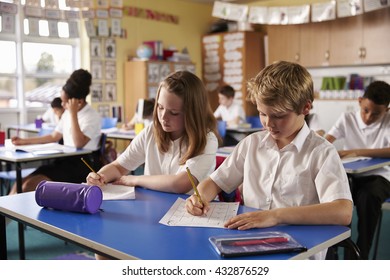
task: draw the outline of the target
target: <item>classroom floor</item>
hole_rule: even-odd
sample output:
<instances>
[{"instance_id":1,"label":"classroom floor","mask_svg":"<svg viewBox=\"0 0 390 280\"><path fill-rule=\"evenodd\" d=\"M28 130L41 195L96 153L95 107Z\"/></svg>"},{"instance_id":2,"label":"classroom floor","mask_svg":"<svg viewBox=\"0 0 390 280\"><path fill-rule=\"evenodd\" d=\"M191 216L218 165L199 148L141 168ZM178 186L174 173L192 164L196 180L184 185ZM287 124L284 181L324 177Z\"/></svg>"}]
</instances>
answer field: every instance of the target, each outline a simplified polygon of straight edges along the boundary
<instances>
[{"instance_id":1,"label":"classroom floor","mask_svg":"<svg viewBox=\"0 0 390 280\"><path fill-rule=\"evenodd\" d=\"M26 260L53 260L57 259L61 260L65 259L88 260L94 259L94 254L81 247L72 244L37 230L30 227L25 227ZM384 211L381 235L377 259L386 260L390 260L390 211ZM17 222L12 221L7 227L7 236L8 258L12 260L19 259L18 244L18 237ZM352 239L356 241L356 215L354 215L354 219L352 225Z\"/></svg>"}]
</instances>

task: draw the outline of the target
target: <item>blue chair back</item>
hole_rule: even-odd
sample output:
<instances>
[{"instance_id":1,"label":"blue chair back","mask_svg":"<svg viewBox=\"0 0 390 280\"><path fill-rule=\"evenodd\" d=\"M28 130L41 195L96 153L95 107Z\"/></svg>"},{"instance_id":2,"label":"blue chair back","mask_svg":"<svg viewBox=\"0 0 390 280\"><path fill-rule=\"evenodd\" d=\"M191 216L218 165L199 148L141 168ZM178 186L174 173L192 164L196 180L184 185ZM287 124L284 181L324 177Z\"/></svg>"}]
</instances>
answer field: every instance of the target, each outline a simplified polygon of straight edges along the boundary
<instances>
[{"instance_id":1,"label":"blue chair back","mask_svg":"<svg viewBox=\"0 0 390 280\"><path fill-rule=\"evenodd\" d=\"M218 121L218 131L220 135L221 138L224 138L226 134L226 128L227 124L226 121L220 121L222 120Z\"/></svg>"},{"instance_id":2,"label":"blue chair back","mask_svg":"<svg viewBox=\"0 0 390 280\"><path fill-rule=\"evenodd\" d=\"M101 129L106 129L116 127L118 119L118 118L103 117L101 120Z\"/></svg>"},{"instance_id":3,"label":"blue chair back","mask_svg":"<svg viewBox=\"0 0 390 280\"><path fill-rule=\"evenodd\" d=\"M250 116L246 117L247 124L248 123L250 123L252 128L261 128L264 126L261 123L259 116Z\"/></svg>"}]
</instances>

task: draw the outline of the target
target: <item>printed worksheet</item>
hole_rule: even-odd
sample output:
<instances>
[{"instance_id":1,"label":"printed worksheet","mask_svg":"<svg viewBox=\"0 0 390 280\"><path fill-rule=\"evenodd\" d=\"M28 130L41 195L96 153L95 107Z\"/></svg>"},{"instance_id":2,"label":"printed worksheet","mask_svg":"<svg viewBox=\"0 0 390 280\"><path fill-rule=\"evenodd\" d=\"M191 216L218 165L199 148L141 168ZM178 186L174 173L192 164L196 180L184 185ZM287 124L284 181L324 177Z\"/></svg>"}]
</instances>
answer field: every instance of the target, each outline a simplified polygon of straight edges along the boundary
<instances>
[{"instance_id":1,"label":"printed worksheet","mask_svg":"<svg viewBox=\"0 0 390 280\"><path fill-rule=\"evenodd\" d=\"M223 228L225 222L236 215L239 207L239 202L211 202L209 211L206 215L202 216L194 216L187 212L185 205L185 200L179 197L172 206L160 221L160 223L169 226L180 226L203 227L210 227Z\"/></svg>"}]
</instances>

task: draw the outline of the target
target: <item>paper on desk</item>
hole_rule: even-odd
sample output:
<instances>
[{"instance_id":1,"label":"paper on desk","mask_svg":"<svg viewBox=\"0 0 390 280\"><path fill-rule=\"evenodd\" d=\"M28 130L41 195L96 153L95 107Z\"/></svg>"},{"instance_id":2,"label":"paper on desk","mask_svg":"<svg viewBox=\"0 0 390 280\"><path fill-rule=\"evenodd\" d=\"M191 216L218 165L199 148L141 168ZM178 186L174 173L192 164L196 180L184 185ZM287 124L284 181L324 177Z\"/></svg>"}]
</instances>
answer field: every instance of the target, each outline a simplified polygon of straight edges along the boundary
<instances>
[{"instance_id":1,"label":"paper on desk","mask_svg":"<svg viewBox=\"0 0 390 280\"><path fill-rule=\"evenodd\" d=\"M75 152L77 148L73 147L66 146L56 143L48 143L46 144L22 145L13 145L12 147L15 151L19 151L32 153L36 155L52 154L59 153Z\"/></svg>"},{"instance_id":2,"label":"paper on desk","mask_svg":"<svg viewBox=\"0 0 390 280\"><path fill-rule=\"evenodd\" d=\"M238 202L211 202L209 212L204 216L194 216L187 212L185 205L185 200L181 198L178 198L161 220L160 219L159 223L169 226L183 226L202 227L223 228L226 221L233 217L237 215L239 204Z\"/></svg>"},{"instance_id":3,"label":"paper on desk","mask_svg":"<svg viewBox=\"0 0 390 280\"><path fill-rule=\"evenodd\" d=\"M358 161L371 159L371 157L365 157L361 156L359 157L349 157L343 158L341 159L343 164L347 163L354 162Z\"/></svg>"},{"instance_id":4,"label":"paper on desk","mask_svg":"<svg viewBox=\"0 0 390 280\"><path fill-rule=\"evenodd\" d=\"M118 200L135 199L135 188L133 187L122 185L106 184L105 186L101 187L103 194L103 200Z\"/></svg>"}]
</instances>

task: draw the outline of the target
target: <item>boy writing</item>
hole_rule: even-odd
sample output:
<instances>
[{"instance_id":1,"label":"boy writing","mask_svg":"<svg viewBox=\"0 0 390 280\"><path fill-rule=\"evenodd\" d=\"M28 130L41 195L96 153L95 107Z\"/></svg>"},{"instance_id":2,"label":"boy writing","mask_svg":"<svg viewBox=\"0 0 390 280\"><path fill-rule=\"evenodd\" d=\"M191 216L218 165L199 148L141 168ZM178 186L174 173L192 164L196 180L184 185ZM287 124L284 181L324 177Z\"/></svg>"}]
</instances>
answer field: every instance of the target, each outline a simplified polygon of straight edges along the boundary
<instances>
[{"instance_id":1,"label":"boy writing","mask_svg":"<svg viewBox=\"0 0 390 280\"><path fill-rule=\"evenodd\" d=\"M202 215L209 210L208 204L221 190L230 193L242 183L243 204L261 210L238 215L229 220L224 226L230 229L246 230L252 228L261 228L274 226L280 224L330 224L349 225L352 217L352 200L347 177L336 149L327 141L308 128L304 118L309 113L313 99L313 83L310 75L306 69L297 64L283 61L268 65L253 79L248 82L250 100L256 104L260 118L265 130L249 135L238 144L232 153L211 176L200 183L198 189L204 204L199 203L195 195L187 199L186 208L192 215ZM315 258L325 258L324 251Z\"/></svg>"},{"instance_id":2,"label":"boy writing","mask_svg":"<svg viewBox=\"0 0 390 280\"><path fill-rule=\"evenodd\" d=\"M360 110L355 112L344 113L338 120L325 137L332 143L337 139L344 139L344 145L343 150L339 151L340 157L360 156L375 157L390 157L390 115L389 111L390 95L390 85L382 81L375 81L368 86L363 96L358 99ZM381 205L385 199L390 198L390 167L385 167L353 176L352 179L352 193L357 212L358 220L358 234L357 245L360 249L361 259L368 259L371 245L381 210Z\"/></svg>"}]
</instances>

